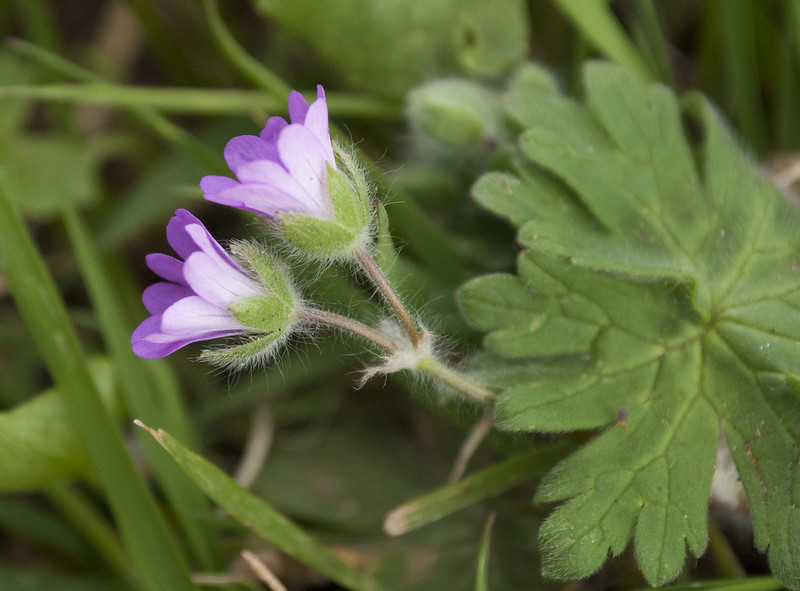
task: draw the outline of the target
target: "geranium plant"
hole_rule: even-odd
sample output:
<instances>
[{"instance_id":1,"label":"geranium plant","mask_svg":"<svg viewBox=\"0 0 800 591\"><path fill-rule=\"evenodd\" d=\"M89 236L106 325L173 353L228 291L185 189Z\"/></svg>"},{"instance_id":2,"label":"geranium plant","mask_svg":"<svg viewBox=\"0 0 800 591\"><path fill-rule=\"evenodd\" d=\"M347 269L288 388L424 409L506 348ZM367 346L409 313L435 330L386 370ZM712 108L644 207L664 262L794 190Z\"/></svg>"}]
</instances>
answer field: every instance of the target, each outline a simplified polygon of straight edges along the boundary
<instances>
[{"instance_id":1,"label":"geranium plant","mask_svg":"<svg viewBox=\"0 0 800 591\"><path fill-rule=\"evenodd\" d=\"M679 589L800 589L800 215L794 190L800 137L797 6L742 1L678 8L667 3L552 0L253 1L247 6L178 2L168 9L146 0L108 8L95 53L116 61L113 81L53 46L59 36L46 7L12 0L14 19L0 19L0 27L37 42L14 40L0 54L0 295L0 362L0 588L193 590L202 587L293 589L628 589L672 585ZM85 32L65 19L65 40L83 45ZM112 39L128 40L129 54L115 52ZM700 34L702 51L685 41Z\"/></svg>"}]
</instances>

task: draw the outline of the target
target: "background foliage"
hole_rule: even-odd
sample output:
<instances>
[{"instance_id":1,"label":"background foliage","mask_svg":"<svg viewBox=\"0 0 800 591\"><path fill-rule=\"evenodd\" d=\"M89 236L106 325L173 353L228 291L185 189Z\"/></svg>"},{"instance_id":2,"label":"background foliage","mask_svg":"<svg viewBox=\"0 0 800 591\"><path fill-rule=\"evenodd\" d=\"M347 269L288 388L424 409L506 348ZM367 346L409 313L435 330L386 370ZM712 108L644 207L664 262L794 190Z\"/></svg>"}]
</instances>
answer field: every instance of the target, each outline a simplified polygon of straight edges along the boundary
<instances>
[{"instance_id":1,"label":"background foliage","mask_svg":"<svg viewBox=\"0 0 800 591\"><path fill-rule=\"evenodd\" d=\"M794 517L790 467L796 468L796 379L791 379L796 339L792 298L756 311L725 295L728 263L744 251L763 257L741 284L762 294L790 290L793 252L795 209L756 173L759 166L793 199L800 121L796 100L800 82L800 4L743 0L688 2L569 0L395 0L206 2L0 0L0 27L7 41L0 53L0 406L0 588L177 589L213 584L232 589L259 588L238 551L257 551L289 588L517 589L524 588L637 588L671 580L717 588L777 589L765 556L755 551L749 508L739 497L711 502L706 545L704 496L715 451L718 418L731 436L746 422L765 436L755 451L744 442L731 452L740 464L761 456L771 484L758 504L760 473L743 473L761 550L770 545L779 578L798 587ZM176 207L189 207L223 239L253 232L248 218L203 202L197 184L203 174L226 174L220 153L229 136L253 132L270 114L283 114L287 90L324 83L338 136L355 142L372 169L399 255L383 244L391 275L427 321L454 341L454 360L477 352L470 365L492 384L509 390L497 410L502 432L491 433L458 486L446 486L453 460L480 410L444 402L434 387L397 376L353 391L363 364L357 343L332 337L313 345L301 342L274 368L239 376L217 375L190 361L197 348L162 362L142 362L129 352L129 332L143 317L140 289L153 279L143 265L144 253L165 250L164 225ZM572 556L546 544L574 536L565 508L530 503L579 496L599 470L638 463L657 429L644 420L646 363L624 378L630 386L563 409L526 406L533 385L550 397L594 378L582 353L606 329L606 367L653 354L650 334L627 340L607 327L625 323L621 310L659 334L658 347L706 336L706 347L681 347L659 366L690 393L702 374L716 392L733 391L750 379L770 400L769 428L758 424L766 407L743 390L737 399L719 394L714 412L700 413L690 448L666 459L698 470L696 485L676 492L693 498L693 525L669 537L671 558L661 560L627 538L648 519L631 508L601 543ZM619 209L592 202L610 171L642 190L640 156L643 144L664 151L649 163L667 184L676 168L710 187L711 205L678 223L668 210L645 229L671 225L700 243L729 213L742 237L731 247L679 260ZM349 312L379 317L367 291L329 271L312 289ZM477 119L428 99L426 82L458 77L486 108ZM644 113L648 99L659 105L666 124L637 139L624 125ZM775 363L754 353L762 343L742 326L785 331ZM721 126L697 95L681 104L692 116L680 120L671 92L702 91L730 123ZM566 307L561 287L541 282L543 268L585 299ZM542 579L538 533L543 520L547 574L585 581L562 583ZM133 418L170 433L159 437L190 478L147 432L131 427ZM545 312L550 331L525 336L532 309ZM603 426L610 427L539 485L541 478ZM711 373L681 371L704 351L711 351ZM590 159L572 158L576 144L600 147ZM769 212L769 230L755 236L748 228ZM723 311L734 317L708 331L708 318ZM643 441L607 442L622 433L644 433ZM588 526L594 526L591 494L583 496ZM570 255L578 265L565 270L552 255ZM731 363L720 341L730 342L741 363ZM484 306L499 294L504 298L496 315ZM735 192L733 214L719 205ZM730 367L757 368L740 379ZM684 563L683 535L695 557ZM527 433L577 430L569 435ZM606 562L606 547L621 557ZM610 64L585 66L599 56ZM642 488L659 480L644 474ZM634 161L621 163L616 147Z\"/></svg>"}]
</instances>

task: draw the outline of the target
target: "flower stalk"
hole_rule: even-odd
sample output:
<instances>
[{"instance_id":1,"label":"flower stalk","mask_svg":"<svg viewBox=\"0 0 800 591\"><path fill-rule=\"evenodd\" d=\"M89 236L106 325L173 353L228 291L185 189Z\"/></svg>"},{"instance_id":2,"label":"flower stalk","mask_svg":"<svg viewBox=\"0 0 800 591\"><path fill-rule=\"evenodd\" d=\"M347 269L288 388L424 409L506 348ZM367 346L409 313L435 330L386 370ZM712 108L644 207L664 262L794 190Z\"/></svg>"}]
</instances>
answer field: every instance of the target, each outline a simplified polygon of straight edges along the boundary
<instances>
[{"instance_id":1,"label":"flower stalk","mask_svg":"<svg viewBox=\"0 0 800 591\"><path fill-rule=\"evenodd\" d=\"M493 404L496 398L496 394L490 390L473 382L465 376L439 361L433 355L426 355L418 360L416 369L438 380L476 402L482 405L488 406Z\"/></svg>"},{"instance_id":2,"label":"flower stalk","mask_svg":"<svg viewBox=\"0 0 800 591\"><path fill-rule=\"evenodd\" d=\"M411 356L414 360L413 366L407 369L415 369L433 377L481 405L492 405L496 397L494 392L475 383L448 366L437 360L433 354L425 349L430 347L427 331L416 324L408 310L380 267L366 250L361 249L356 252L356 259L363 270L392 309L398 321L409 338L415 354Z\"/></svg>"},{"instance_id":3,"label":"flower stalk","mask_svg":"<svg viewBox=\"0 0 800 591\"><path fill-rule=\"evenodd\" d=\"M356 259L362 269L376 287L392 310L406 333L415 349L419 346L425 335L426 330L418 328L399 296L379 266L366 250L362 249L356 251Z\"/></svg>"},{"instance_id":4,"label":"flower stalk","mask_svg":"<svg viewBox=\"0 0 800 591\"><path fill-rule=\"evenodd\" d=\"M380 332L362 323L347 317L330 312L325 311L312 308L302 308L298 313L298 319L314 324L331 327L345 331L360 337L371 342L391 354L397 353L400 349L399 345Z\"/></svg>"},{"instance_id":5,"label":"flower stalk","mask_svg":"<svg viewBox=\"0 0 800 591\"><path fill-rule=\"evenodd\" d=\"M368 370L367 377L376 373L392 373L403 370L415 370L428 375L434 378L470 399L484 406L492 405L496 397L494 392L475 383L465 376L436 359L430 349L429 339L420 340L420 345L409 349L394 341L383 333L353 319L330 312L309 308L304 308L298 311L298 319L312 324L331 327L353 334L371 342L389 354L384 367Z\"/></svg>"}]
</instances>

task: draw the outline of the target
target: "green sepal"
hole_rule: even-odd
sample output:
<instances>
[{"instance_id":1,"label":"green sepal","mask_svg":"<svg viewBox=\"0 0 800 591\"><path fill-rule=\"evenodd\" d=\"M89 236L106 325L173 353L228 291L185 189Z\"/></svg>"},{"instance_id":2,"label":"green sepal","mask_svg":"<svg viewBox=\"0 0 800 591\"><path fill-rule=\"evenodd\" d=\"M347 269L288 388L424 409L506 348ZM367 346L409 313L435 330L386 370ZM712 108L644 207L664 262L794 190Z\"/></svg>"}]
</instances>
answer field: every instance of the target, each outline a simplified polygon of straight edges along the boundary
<instances>
[{"instance_id":1,"label":"green sepal","mask_svg":"<svg viewBox=\"0 0 800 591\"><path fill-rule=\"evenodd\" d=\"M342 150L335 148L338 161L344 167L341 172L329 164L327 166L327 186L333 207L336 220L350 230L357 236L361 235L366 229L370 221L369 200L367 186L361 173L352 157Z\"/></svg>"},{"instance_id":2,"label":"green sepal","mask_svg":"<svg viewBox=\"0 0 800 591\"><path fill-rule=\"evenodd\" d=\"M396 252L394 242L392 238L390 230L388 213L385 206L381 201L376 202L377 217L377 230L376 234L377 238L376 243L377 262L382 269L386 270L396 261Z\"/></svg>"},{"instance_id":3,"label":"green sepal","mask_svg":"<svg viewBox=\"0 0 800 591\"><path fill-rule=\"evenodd\" d=\"M284 330L277 330L271 333L263 335L236 346L204 350L200 356L200 360L214 363L220 365L227 365L235 367L243 367L248 365L261 358L268 356L273 350L277 340L284 334Z\"/></svg>"},{"instance_id":4,"label":"green sepal","mask_svg":"<svg viewBox=\"0 0 800 591\"><path fill-rule=\"evenodd\" d=\"M322 219L313 216L297 214L277 214L281 224L281 230L284 237L292 246L305 253L322 258L336 257L351 251L357 245L359 237L346 227L336 222Z\"/></svg>"},{"instance_id":5,"label":"green sepal","mask_svg":"<svg viewBox=\"0 0 800 591\"><path fill-rule=\"evenodd\" d=\"M240 261L262 280L264 286L278 298L289 306L293 303L294 298L286 272L280 262L260 245L252 242L240 242L231 245L230 250Z\"/></svg>"},{"instance_id":6,"label":"green sepal","mask_svg":"<svg viewBox=\"0 0 800 591\"><path fill-rule=\"evenodd\" d=\"M282 330L292 322L292 315L293 307L277 297L262 296L243 299L230 306L229 309L235 318L244 325L256 331L266 333Z\"/></svg>"}]
</instances>

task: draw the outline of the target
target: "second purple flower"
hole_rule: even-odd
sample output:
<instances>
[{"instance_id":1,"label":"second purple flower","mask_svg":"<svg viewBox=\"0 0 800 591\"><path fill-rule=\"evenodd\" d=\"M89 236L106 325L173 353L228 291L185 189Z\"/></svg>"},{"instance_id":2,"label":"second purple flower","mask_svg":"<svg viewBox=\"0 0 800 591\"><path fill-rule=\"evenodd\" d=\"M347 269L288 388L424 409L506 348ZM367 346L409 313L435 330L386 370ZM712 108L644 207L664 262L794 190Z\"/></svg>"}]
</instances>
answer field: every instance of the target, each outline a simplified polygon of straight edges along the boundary
<instances>
[{"instance_id":1,"label":"second purple flower","mask_svg":"<svg viewBox=\"0 0 800 591\"><path fill-rule=\"evenodd\" d=\"M258 136L248 135L234 137L227 144L223 155L235 178L213 175L202 178L200 185L207 200L255 212L277 221L286 239L303 252L324 257L339 256L362 246L368 237L369 211L366 184L352 158L334 146L330 138L327 103L322 86L317 86L317 99L310 106L299 92L292 91L288 100L289 122L278 116L272 116Z\"/></svg>"}]
</instances>

